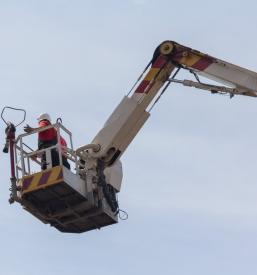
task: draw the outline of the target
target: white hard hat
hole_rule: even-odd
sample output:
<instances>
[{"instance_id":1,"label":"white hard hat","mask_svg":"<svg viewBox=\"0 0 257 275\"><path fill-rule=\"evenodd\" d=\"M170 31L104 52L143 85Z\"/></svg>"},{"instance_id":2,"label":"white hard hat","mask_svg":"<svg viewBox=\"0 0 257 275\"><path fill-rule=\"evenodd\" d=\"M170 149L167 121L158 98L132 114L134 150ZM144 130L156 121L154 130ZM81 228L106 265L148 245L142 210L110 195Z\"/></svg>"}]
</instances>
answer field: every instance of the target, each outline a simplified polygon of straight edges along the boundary
<instances>
[{"instance_id":1,"label":"white hard hat","mask_svg":"<svg viewBox=\"0 0 257 275\"><path fill-rule=\"evenodd\" d=\"M51 118L49 114L47 113L42 113L44 114L40 114L40 115L37 119L38 121L47 120L50 122L51 122Z\"/></svg>"}]
</instances>

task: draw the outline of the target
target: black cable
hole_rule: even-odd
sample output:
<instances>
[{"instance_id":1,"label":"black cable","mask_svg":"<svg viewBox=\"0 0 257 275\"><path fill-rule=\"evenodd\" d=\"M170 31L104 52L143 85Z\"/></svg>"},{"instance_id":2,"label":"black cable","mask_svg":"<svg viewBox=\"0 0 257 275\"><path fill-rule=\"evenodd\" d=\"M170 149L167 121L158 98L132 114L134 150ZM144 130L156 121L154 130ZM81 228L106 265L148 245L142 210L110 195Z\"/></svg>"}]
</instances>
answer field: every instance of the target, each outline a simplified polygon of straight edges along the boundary
<instances>
[{"instance_id":1,"label":"black cable","mask_svg":"<svg viewBox=\"0 0 257 275\"><path fill-rule=\"evenodd\" d=\"M118 213L119 206L116 198L116 194L113 186L106 182L105 176L103 172L104 168L104 162L99 159L97 165L98 183L102 188L105 198L110 207L112 211Z\"/></svg>"},{"instance_id":2,"label":"black cable","mask_svg":"<svg viewBox=\"0 0 257 275\"><path fill-rule=\"evenodd\" d=\"M198 75L192 70L189 70L189 72L193 74L195 78L198 82L198 83L203 84L200 80Z\"/></svg>"},{"instance_id":3,"label":"black cable","mask_svg":"<svg viewBox=\"0 0 257 275\"><path fill-rule=\"evenodd\" d=\"M118 209L119 219L122 220L127 220L128 218L128 213L125 211L121 209Z\"/></svg>"},{"instance_id":4,"label":"black cable","mask_svg":"<svg viewBox=\"0 0 257 275\"><path fill-rule=\"evenodd\" d=\"M155 105L160 99L161 97L164 93L171 83L171 82L169 79L159 95L156 99L155 101L149 110L149 112L152 110ZM179 66L171 78L172 79L174 79L180 70L182 68L180 67Z\"/></svg>"},{"instance_id":5,"label":"black cable","mask_svg":"<svg viewBox=\"0 0 257 275\"><path fill-rule=\"evenodd\" d=\"M152 59L146 66L145 68L136 81L133 85L129 92L128 91L127 96L129 96L132 91L143 76L146 71L150 66L152 63Z\"/></svg>"},{"instance_id":6,"label":"black cable","mask_svg":"<svg viewBox=\"0 0 257 275\"><path fill-rule=\"evenodd\" d=\"M8 106L6 106L2 109L1 116L1 117L5 124L8 125L8 123L4 118L3 116L5 109L9 109L17 111L22 111L24 113L22 121L16 125L14 126L16 127L23 123L25 121L26 115L26 111L23 109L16 108Z\"/></svg>"}]
</instances>

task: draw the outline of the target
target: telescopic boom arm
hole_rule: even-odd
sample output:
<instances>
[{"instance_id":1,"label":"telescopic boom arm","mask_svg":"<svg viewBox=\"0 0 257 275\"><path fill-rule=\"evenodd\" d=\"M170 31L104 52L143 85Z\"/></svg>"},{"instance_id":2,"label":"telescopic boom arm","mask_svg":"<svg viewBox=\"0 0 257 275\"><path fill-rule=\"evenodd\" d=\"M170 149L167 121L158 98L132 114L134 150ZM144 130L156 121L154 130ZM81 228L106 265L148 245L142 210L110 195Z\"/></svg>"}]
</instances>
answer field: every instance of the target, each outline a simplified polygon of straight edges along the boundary
<instances>
[{"instance_id":1,"label":"telescopic boom arm","mask_svg":"<svg viewBox=\"0 0 257 275\"><path fill-rule=\"evenodd\" d=\"M106 167L115 162L122 154L144 124L150 115L149 111L149 107L153 100L156 102L172 81L173 82L180 83L186 86L190 86L210 91L213 93L227 93L231 97L235 95L244 95L253 97L257 97L257 73L224 61L184 46L172 41L165 41L159 45L155 51L152 59L135 84L128 95L124 97L120 104L116 108L103 127L93 140L92 144L99 146L99 151L91 150L90 155L95 158L100 158L105 161ZM186 69L194 75L197 81L187 80L177 80L175 77L180 69ZM226 86L220 86L203 83L199 80L198 75L201 75L218 82ZM175 72L172 77L173 70ZM131 91L133 93L130 97Z\"/></svg>"}]
</instances>

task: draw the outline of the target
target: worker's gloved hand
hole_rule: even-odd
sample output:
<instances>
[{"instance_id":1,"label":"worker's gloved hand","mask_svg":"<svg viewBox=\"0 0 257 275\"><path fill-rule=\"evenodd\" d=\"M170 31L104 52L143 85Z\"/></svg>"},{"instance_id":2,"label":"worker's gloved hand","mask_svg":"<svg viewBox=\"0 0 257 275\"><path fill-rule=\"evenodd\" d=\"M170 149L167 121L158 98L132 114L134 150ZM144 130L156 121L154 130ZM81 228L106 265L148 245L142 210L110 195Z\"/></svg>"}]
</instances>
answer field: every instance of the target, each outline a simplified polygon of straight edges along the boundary
<instances>
[{"instance_id":1,"label":"worker's gloved hand","mask_svg":"<svg viewBox=\"0 0 257 275\"><path fill-rule=\"evenodd\" d=\"M24 131L27 133L29 133L33 131L35 129L31 127L27 124L28 125L24 126Z\"/></svg>"}]
</instances>

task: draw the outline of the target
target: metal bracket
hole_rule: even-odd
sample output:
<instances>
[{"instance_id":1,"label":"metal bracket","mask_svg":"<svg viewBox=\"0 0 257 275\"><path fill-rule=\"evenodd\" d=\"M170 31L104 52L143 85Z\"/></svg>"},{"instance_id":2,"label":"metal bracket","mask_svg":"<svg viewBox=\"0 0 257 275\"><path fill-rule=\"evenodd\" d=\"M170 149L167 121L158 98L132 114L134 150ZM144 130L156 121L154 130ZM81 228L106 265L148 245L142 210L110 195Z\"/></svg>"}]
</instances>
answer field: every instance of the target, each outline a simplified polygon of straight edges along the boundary
<instances>
[{"instance_id":1,"label":"metal bracket","mask_svg":"<svg viewBox=\"0 0 257 275\"><path fill-rule=\"evenodd\" d=\"M229 87L213 85L200 82L197 82L189 80L182 80L174 79L170 78L168 81L181 84L185 86L192 87L199 89L210 91L211 93L228 94L229 94L231 98L236 94L242 94L235 88L229 88Z\"/></svg>"}]
</instances>

